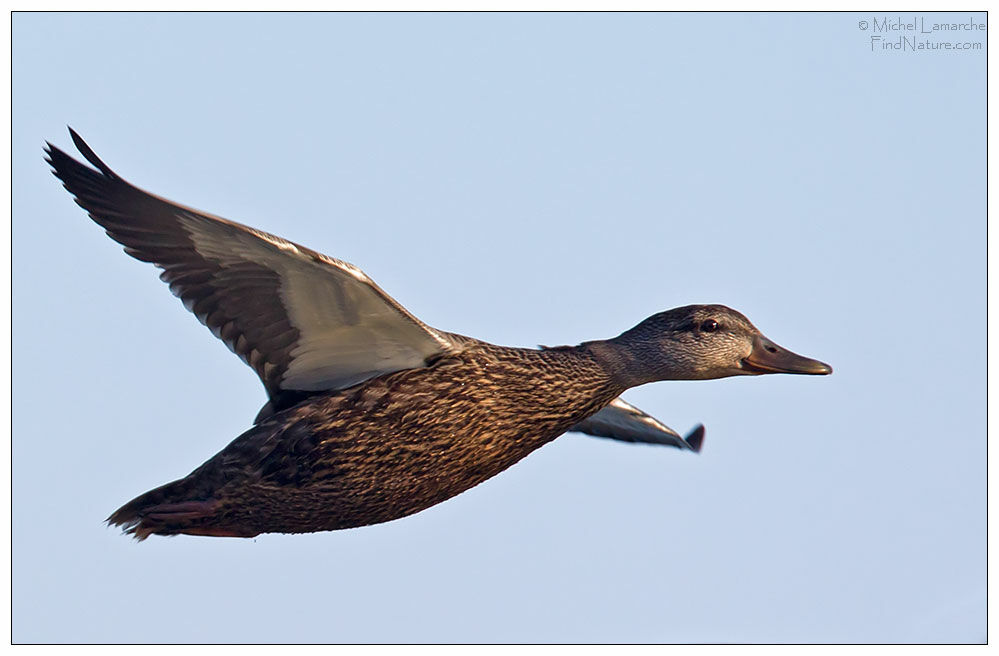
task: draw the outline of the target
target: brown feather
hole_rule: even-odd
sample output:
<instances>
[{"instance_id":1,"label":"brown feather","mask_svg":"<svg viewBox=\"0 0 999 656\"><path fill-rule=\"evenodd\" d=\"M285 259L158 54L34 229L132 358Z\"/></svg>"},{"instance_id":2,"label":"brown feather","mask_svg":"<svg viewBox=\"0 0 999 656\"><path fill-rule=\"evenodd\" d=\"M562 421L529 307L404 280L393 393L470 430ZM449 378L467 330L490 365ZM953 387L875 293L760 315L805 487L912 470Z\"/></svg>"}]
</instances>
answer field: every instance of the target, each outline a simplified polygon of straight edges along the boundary
<instances>
[{"instance_id":1,"label":"brown feather","mask_svg":"<svg viewBox=\"0 0 999 656\"><path fill-rule=\"evenodd\" d=\"M109 521L142 538L152 533L250 536L266 532L297 533L348 528L383 522L413 514L454 496L503 471L613 400L622 390L584 347L554 351L508 348L479 343L428 368L407 370L381 376L344 391L314 396L259 423L185 478L138 497L111 516Z\"/></svg>"}]
</instances>

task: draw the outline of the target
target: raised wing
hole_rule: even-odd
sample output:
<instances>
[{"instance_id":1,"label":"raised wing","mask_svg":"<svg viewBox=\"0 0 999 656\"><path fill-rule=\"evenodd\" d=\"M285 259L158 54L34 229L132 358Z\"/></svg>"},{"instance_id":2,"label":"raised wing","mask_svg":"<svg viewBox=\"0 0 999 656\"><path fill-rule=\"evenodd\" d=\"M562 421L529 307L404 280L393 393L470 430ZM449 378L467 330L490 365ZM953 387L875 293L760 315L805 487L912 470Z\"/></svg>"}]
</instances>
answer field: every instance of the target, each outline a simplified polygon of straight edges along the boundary
<instances>
[{"instance_id":1,"label":"raised wing","mask_svg":"<svg viewBox=\"0 0 999 656\"><path fill-rule=\"evenodd\" d=\"M75 200L129 255L163 269L161 277L192 313L258 374L272 398L280 394L345 388L380 374L421 366L454 348L447 337L418 320L354 266L261 231L167 201L135 187L118 177L71 128L76 148L97 170L89 168L48 143L47 160Z\"/></svg>"},{"instance_id":2,"label":"raised wing","mask_svg":"<svg viewBox=\"0 0 999 656\"><path fill-rule=\"evenodd\" d=\"M570 431L628 442L666 445L698 452L702 446L705 431L703 425L698 425L684 438L672 429L635 407L629 404L619 397L600 411L574 426Z\"/></svg>"}]
</instances>

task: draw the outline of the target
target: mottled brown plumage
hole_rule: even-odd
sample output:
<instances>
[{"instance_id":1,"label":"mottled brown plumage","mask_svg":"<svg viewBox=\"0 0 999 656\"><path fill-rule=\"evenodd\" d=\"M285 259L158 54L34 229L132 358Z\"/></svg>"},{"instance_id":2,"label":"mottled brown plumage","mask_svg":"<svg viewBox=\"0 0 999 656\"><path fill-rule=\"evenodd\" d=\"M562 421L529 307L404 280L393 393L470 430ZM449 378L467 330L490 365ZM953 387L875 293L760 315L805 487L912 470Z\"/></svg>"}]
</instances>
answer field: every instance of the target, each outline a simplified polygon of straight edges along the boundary
<instances>
[{"instance_id":1,"label":"mottled brown plumage","mask_svg":"<svg viewBox=\"0 0 999 656\"><path fill-rule=\"evenodd\" d=\"M628 388L656 380L713 378L768 373L828 374L832 368L777 347L736 311L719 305L688 306L656 314L616 338L542 350L502 347L434 329L416 319L353 266L274 236L161 199L130 185L112 172L72 130L74 141L94 171L49 144L48 161L80 206L133 256L163 268L162 277L195 315L259 374L270 398L251 429L186 477L143 494L116 511L108 521L143 539L152 533L250 537L265 532L299 533L362 526L404 517L437 504L501 472L566 431L699 450L704 430L699 426L687 439L617 397Z\"/></svg>"},{"instance_id":2,"label":"mottled brown plumage","mask_svg":"<svg viewBox=\"0 0 999 656\"><path fill-rule=\"evenodd\" d=\"M220 530L249 537L263 531L292 533L346 528L387 521L426 509L494 476L597 411L623 391L584 348L570 351L539 351L482 344L427 368L403 370L333 394L316 396L267 420L248 431L184 480L144 495L115 513L110 521L126 525L142 521L141 510L172 498L210 499L214 505L210 515L172 525L167 514L154 523L148 517L135 532L140 538L148 533L199 532L202 527L216 535Z\"/></svg>"}]
</instances>

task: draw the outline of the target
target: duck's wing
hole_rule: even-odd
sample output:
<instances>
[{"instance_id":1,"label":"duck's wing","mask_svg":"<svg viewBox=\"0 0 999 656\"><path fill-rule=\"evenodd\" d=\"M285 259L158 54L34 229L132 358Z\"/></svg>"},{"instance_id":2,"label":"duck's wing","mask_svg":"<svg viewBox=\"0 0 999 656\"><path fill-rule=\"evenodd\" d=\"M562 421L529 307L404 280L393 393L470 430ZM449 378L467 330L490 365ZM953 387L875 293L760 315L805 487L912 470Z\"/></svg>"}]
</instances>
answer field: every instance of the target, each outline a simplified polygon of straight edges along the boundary
<instances>
[{"instance_id":1,"label":"duck's wing","mask_svg":"<svg viewBox=\"0 0 999 656\"><path fill-rule=\"evenodd\" d=\"M673 446L679 448L699 452L702 446L705 431L703 425L698 425L685 437L619 397L600 411L574 426L570 431L628 442L646 443Z\"/></svg>"},{"instance_id":2,"label":"duck's wing","mask_svg":"<svg viewBox=\"0 0 999 656\"><path fill-rule=\"evenodd\" d=\"M421 366L454 348L447 337L414 317L356 267L272 235L159 198L127 183L105 165L71 128L73 142L95 171L48 143L47 160L75 200L129 255L163 269L161 277L192 313L258 374L270 395L344 388L384 373Z\"/></svg>"}]
</instances>

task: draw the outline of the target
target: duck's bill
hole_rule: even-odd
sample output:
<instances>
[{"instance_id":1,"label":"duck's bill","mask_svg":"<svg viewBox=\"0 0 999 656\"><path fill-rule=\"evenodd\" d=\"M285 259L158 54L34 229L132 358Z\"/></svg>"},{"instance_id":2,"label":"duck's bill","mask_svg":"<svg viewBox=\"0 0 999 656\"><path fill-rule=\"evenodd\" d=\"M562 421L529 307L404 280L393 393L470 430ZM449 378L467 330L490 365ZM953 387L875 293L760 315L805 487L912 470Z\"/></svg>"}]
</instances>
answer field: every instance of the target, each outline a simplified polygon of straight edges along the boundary
<instances>
[{"instance_id":1,"label":"duck's bill","mask_svg":"<svg viewBox=\"0 0 999 656\"><path fill-rule=\"evenodd\" d=\"M749 374L785 373L792 374L821 375L832 374L832 368L828 364L793 353L762 336L756 336L752 352L741 361L742 369Z\"/></svg>"}]
</instances>

